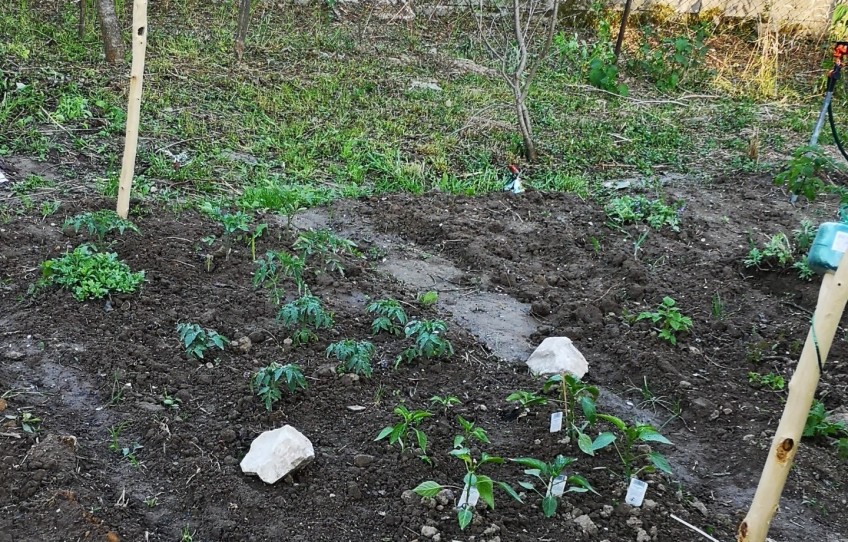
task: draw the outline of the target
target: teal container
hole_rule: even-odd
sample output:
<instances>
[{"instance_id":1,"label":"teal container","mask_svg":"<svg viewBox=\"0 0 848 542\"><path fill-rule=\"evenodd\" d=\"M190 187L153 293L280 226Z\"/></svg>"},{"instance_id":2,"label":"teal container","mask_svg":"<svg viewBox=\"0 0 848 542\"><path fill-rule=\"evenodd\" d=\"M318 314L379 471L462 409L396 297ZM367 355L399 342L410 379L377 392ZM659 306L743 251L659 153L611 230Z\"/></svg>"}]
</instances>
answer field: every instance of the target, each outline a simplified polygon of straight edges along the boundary
<instances>
[{"instance_id":1,"label":"teal container","mask_svg":"<svg viewBox=\"0 0 848 542\"><path fill-rule=\"evenodd\" d=\"M820 225L807 259L809 267L818 273L831 272L836 270L848 245L848 224L844 223L828 222Z\"/></svg>"}]
</instances>

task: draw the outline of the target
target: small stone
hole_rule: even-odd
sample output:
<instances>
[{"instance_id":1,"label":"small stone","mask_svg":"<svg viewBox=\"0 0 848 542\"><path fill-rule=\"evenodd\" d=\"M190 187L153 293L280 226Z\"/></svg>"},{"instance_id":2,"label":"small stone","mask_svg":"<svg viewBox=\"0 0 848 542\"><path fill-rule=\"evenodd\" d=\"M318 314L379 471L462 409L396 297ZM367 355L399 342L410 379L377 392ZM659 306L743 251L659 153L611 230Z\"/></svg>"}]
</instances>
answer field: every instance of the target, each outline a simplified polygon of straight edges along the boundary
<instances>
[{"instance_id":1,"label":"small stone","mask_svg":"<svg viewBox=\"0 0 848 542\"><path fill-rule=\"evenodd\" d=\"M638 517L634 515L634 516L629 517L626 522L627 525L632 528L636 528L641 527L642 523L641 519ZM634 510L639 510L638 508L634 508Z\"/></svg>"},{"instance_id":2,"label":"small stone","mask_svg":"<svg viewBox=\"0 0 848 542\"><path fill-rule=\"evenodd\" d=\"M439 532L435 527L427 525L423 525L421 529L421 535L428 538L433 538Z\"/></svg>"},{"instance_id":3,"label":"small stone","mask_svg":"<svg viewBox=\"0 0 848 542\"><path fill-rule=\"evenodd\" d=\"M531 313L541 317L545 317L551 314L551 307L547 302L543 301L534 301L531 305Z\"/></svg>"},{"instance_id":4,"label":"small stone","mask_svg":"<svg viewBox=\"0 0 848 542\"><path fill-rule=\"evenodd\" d=\"M313 445L303 434L290 425L286 425L281 428L275 430L263 432L251 443L250 450L241 462L242 472L256 474L265 482L272 484L297 469L311 462L315 456Z\"/></svg>"},{"instance_id":5,"label":"small stone","mask_svg":"<svg viewBox=\"0 0 848 542\"><path fill-rule=\"evenodd\" d=\"M235 344L236 348L240 351L245 354L249 353L252 346L252 342L250 338L245 336L238 339Z\"/></svg>"},{"instance_id":6,"label":"small stone","mask_svg":"<svg viewBox=\"0 0 848 542\"><path fill-rule=\"evenodd\" d=\"M361 499L362 497L361 491L358 484L352 481L348 483L347 494L350 499L357 500Z\"/></svg>"},{"instance_id":7,"label":"small stone","mask_svg":"<svg viewBox=\"0 0 848 542\"><path fill-rule=\"evenodd\" d=\"M374 462L375 458L374 456L366 454L357 454L354 458L354 465L358 467L362 468L366 467Z\"/></svg>"},{"instance_id":8,"label":"small stone","mask_svg":"<svg viewBox=\"0 0 848 542\"><path fill-rule=\"evenodd\" d=\"M601 517L606 519L607 518L611 517L612 513L613 513L614 507L610 505L604 505L600 513Z\"/></svg>"},{"instance_id":9,"label":"small stone","mask_svg":"<svg viewBox=\"0 0 848 542\"><path fill-rule=\"evenodd\" d=\"M691 386L693 385L689 382L684 380L679 382L679 387L684 389L693 387Z\"/></svg>"},{"instance_id":10,"label":"small stone","mask_svg":"<svg viewBox=\"0 0 848 542\"><path fill-rule=\"evenodd\" d=\"M360 376L356 374L350 373L345 373L340 379L341 384L345 386L351 386L360 381Z\"/></svg>"},{"instance_id":11,"label":"small stone","mask_svg":"<svg viewBox=\"0 0 848 542\"><path fill-rule=\"evenodd\" d=\"M6 410L7 406L7 401L4 399L0 398L0 412Z\"/></svg>"},{"instance_id":12,"label":"small stone","mask_svg":"<svg viewBox=\"0 0 848 542\"><path fill-rule=\"evenodd\" d=\"M289 337L288 337L283 340L283 344L286 346L290 346L293 344L293 340Z\"/></svg>"},{"instance_id":13,"label":"small stone","mask_svg":"<svg viewBox=\"0 0 848 542\"><path fill-rule=\"evenodd\" d=\"M333 377L337 376L336 369L337 365L334 363L326 363L318 366L315 371L314 375L318 377Z\"/></svg>"},{"instance_id":14,"label":"small stone","mask_svg":"<svg viewBox=\"0 0 848 542\"><path fill-rule=\"evenodd\" d=\"M232 442L236 440L236 434L234 430L229 428L223 430L220 434L220 438L224 443L228 443Z\"/></svg>"},{"instance_id":15,"label":"small stone","mask_svg":"<svg viewBox=\"0 0 848 542\"><path fill-rule=\"evenodd\" d=\"M567 373L581 379L588 370L588 362L568 337L547 337L534 351L526 363L534 375Z\"/></svg>"},{"instance_id":16,"label":"small stone","mask_svg":"<svg viewBox=\"0 0 848 542\"><path fill-rule=\"evenodd\" d=\"M415 501L417 496L414 491L410 490L405 490L401 495L402 501L407 504L413 504Z\"/></svg>"},{"instance_id":17,"label":"small stone","mask_svg":"<svg viewBox=\"0 0 848 542\"><path fill-rule=\"evenodd\" d=\"M432 538L433 541L436 542L441 542L441 535L440 533L436 533Z\"/></svg>"},{"instance_id":18,"label":"small stone","mask_svg":"<svg viewBox=\"0 0 848 542\"><path fill-rule=\"evenodd\" d=\"M24 357L24 353L19 351L13 350L11 350L4 353L4 357L7 359L12 360L16 360L20 359Z\"/></svg>"},{"instance_id":19,"label":"small stone","mask_svg":"<svg viewBox=\"0 0 848 542\"><path fill-rule=\"evenodd\" d=\"M439 491L435 498L439 504L443 505L447 505L453 502L455 498L454 492L450 488L446 488Z\"/></svg>"},{"instance_id":20,"label":"small stone","mask_svg":"<svg viewBox=\"0 0 848 542\"><path fill-rule=\"evenodd\" d=\"M573 521L581 528L584 533L591 535L595 535L598 531L597 527L588 515L584 514L575 518Z\"/></svg>"},{"instance_id":21,"label":"small stone","mask_svg":"<svg viewBox=\"0 0 848 542\"><path fill-rule=\"evenodd\" d=\"M754 434L747 434L742 437L743 442L754 441L752 440L756 437L755 436Z\"/></svg>"},{"instance_id":22,"label":"small stone","mask_svg":"<svg viewBox=\"0 0 848 542\"><path fill-rule=\"evenodd\" d=\"M483 535L492 535L497 533L500 531L500 527L496 524L492 524L483 531Z\"/></svg>"},{"instance_id":23,"label":"small stone","mask_svg":"<svg viewBox=\"0 0 848 542\"><path fill-rule=\"evenodd\" d=\"M733 411L732 410L731 408L725 408L722 410L723 414L727 415L731 415Z\"/></svg>"},{"instance_id":24,"label":"small stone","mask_svg":"<svg viewBox=\"0 0 848 542\"><path fill-rule=\"evenodd\" d=\"M651 537L644 529L640 528L639 528L637 532L637 535L636 542L651 542L652 538Z\"/></svg>"},{"instance_id":25,"label":"small stone","mask_svg":"<svg viewBox=\"0 0 848 542\"><path fill-rule=\"evenodd\" d=\"M476 404L474 408L475 411L480 411L484 412L488 411L488 409L486 405L484 404Z\"/></svg>"},{"instance_id":26,"label":"small stone","mask_svg":"<svg viewBox=\"0 0 848 542\"><path fill-rule=\"evenodd\" d=\"M159 412L164 410L164 406L145 401L141 401L135 404L137 408L146 412Z\"/></svg>"},{"instance_id":27,"label":"small stone","mask_svg":"<svg viewBox=\"0 0 848 542\"><path fill-rule=\"evenodd\" d=\"M657 506L657 502L653 500L649 499L645 499L643 502L642 508L649 511L655 509Z\"/></svg>"},{"instance_id":28,"label":"small stone","mask_svg":"<svg viewBox=\"0 0 848 542\"><path fill-rule=\"evenodd\" d=\"M708 511L705 505L700 501L696 499L691 502L692 506L704 516L708 516Z\"/></svg>"}]
</instances>

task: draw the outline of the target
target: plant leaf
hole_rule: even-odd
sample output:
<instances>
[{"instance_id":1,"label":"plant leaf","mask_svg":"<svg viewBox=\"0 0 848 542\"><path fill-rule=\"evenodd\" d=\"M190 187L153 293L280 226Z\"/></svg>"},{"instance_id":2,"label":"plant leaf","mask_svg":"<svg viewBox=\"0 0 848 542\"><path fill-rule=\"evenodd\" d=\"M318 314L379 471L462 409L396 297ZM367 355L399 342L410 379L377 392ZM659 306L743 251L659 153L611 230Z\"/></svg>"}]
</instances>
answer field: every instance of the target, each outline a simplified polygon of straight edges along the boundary
<instances>
[{"instance_id":1,"label":"plant leaf","mask_svg":"<svg viewBox=\"0 0 848 542\"><path fill-rule=\"evenodd\" d=\"M557 498L552 495L546 495L542 500L542 509L545 516L549 518L555 515L558 503Z\"/></svg>"},{"instance_id":2,"label":"plant leaf","mask_svg":"<svg viewBox=\"0 0 848 542\"><path fill-rule=\"evenodd\" d=\"M598 435L598 436L592 444L592 450L597 451L602 449L608 446L616 440L616 436L610 432L604 432Z\"/></svg>"},{"instance_id":3,"label":"plant leaf","mask_svg":"<svg viewBox=\"0 0 848 542\"><path fill-rule=\"evenodd\" d=\"M472 511L466 507L461 508L457 509L457 517L459 526L461 530L464 530L470 523L472 519L473 515Z\"/></svg>"},{"instance_id":4,"label":"plant leaf","mask_svg":"<svg viewBox=\"0 0 848 542\"><path fill-rule=\"evenodd\" d=\"M377 441L381 440L385 438L390 434L391 434L394 429L394 426L388 426L381 430L380 432L374 440Z\"/></svg>"},{"instance_id":5,"label":"plant leaf","mask_svg":"<svg viewBox=\"0 0 848 542\"><path fill-rule=\"evenodd\" d=\"M522 457L518 458L514 458L509 460L522 466L537 470L542 471L546 470L547 466L543 461L534 458L526 457Z\"/></svg>"},{"instance_id":6,"label":"plant leaf","mask_svg":"<svg viewBox=\"0 0 848 542\"><path fill-rule=\"evenodd\" d=\"M510 496L517 501L521 503L523 502L519 495L516 492L510 485L504 482L496 482L496 485L506 492Z\"/></svg>"},{"instance_id":7,"label":"plant leaf","mask_svg":"<svg viewBox=\"0 0 848 542\"><path fill-rule=\"evenodd\" d=\"M591 437L586 434L581 432L578 437L578 445L579 449L588 455L594 456L594 450L592 445L592 441Z\"/></svg>"},{"instance_id":8,"label":"plant leaf","mask_svg":"<svg viewBox=\"0 0 848 542\"><path fill-rule=\"evenodd\" d=\"M423 497L434 497L445 487L434 481L426 481L421 483L416 487L413 490L415 493Z\"/></svg>"},{"instance_id":9,"label":"plant leaf","mask_svg":"<svg viewBox=\"0 0 848 542\"><path fill-rule=\"evenodd\" d=\"M487 476L482 475L478 475L477 483L476 486L481 499L492 509L494 509L493 484L492 479Z\"/></svg>"},{"instance_id":10,"label":"plant leaf","mask_svg":"<svg viewBox=\"0 0 848 542\"><path fill-rule=\"evenodd\" d=\"M668 474L672 474L672 470L670 465L667 459L663 455L655 451L648 454L648 458L653 465L659 470Z\"/></svg>"}]
</instances>

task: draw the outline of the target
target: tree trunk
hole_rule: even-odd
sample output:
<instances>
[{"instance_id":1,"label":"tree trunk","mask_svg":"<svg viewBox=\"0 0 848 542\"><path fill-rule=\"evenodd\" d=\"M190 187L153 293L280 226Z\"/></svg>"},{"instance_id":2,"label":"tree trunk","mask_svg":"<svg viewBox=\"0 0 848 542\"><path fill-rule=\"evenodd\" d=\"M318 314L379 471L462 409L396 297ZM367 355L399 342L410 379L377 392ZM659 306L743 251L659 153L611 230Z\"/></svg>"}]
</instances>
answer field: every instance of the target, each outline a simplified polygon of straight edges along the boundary
<instances>
[{"instance_id":1,"label":"tree trunk","mask_svg":"<svg viewBox=\"0 0 848 542\"><path fill-rule=\"evenodd\" d=\"M104 45L105 58L108 63L118 63L123 62L124 52L124 45L122 41L120 28L115 9L114 0L95 0L97 10L101 25L103 43Z\"/></svg>"},{"instance_id":2,"label":"tree trunk","mask_svg":"<svg viewBox=\"0 0 848 542\"><path fill-rule=\"evenodd\" d=\"M240 0L239 4L238 23L235 44L235 49L238 61L241 61L244 51L244 45L250 17L250 10L251 0Z\"/></svg>"}]
</instances>

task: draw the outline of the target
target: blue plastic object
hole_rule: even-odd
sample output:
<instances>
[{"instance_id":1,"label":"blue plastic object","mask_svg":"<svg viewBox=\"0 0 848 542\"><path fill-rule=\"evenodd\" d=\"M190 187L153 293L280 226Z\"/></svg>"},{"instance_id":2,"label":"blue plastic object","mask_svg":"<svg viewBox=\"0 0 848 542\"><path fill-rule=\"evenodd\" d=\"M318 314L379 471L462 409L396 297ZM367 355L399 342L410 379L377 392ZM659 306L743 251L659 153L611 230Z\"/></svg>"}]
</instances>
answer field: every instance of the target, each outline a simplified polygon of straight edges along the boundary
<instances>
[{"instance_id":1,"label":"blue plastic object","mask_svg":"<svg viewBox=\"0 0 848 542\"><path fill-rule=\"evenodd\" d=\"M809 253L807 261L810 268L819 273L831 272L836 270L848 245L848 223L827 222L820 225Z\"/></svg>"}]
</instances>

